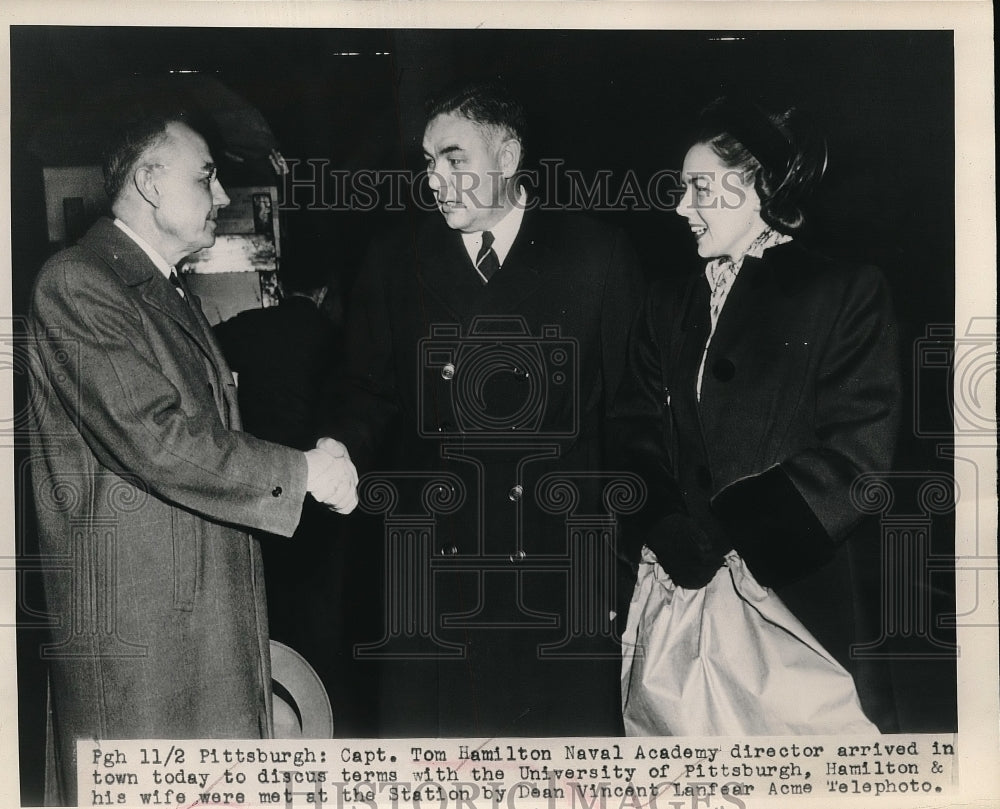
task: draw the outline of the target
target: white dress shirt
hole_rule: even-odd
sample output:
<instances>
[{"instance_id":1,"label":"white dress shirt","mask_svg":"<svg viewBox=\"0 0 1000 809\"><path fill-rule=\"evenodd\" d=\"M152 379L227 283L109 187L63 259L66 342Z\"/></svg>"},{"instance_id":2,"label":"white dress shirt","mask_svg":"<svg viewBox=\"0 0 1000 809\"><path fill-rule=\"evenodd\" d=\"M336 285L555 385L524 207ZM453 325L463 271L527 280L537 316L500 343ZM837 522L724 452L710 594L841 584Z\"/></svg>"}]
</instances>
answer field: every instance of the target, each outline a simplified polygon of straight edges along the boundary
<instances>
[{"instance_id":1,"label":"white dress shirt","mask_svg":"<svg viewBox=\"0 0 1000 809\"><path fill-rule=\"evenodd\" d=\"M494 237L493 248L501 268L519 231L525 211L526 193L522 190L513 208L489 231ZM465 246L474 267L483 241L481 231L471 233L462 233L462 238Z\"/></svg>"}]
</instances>

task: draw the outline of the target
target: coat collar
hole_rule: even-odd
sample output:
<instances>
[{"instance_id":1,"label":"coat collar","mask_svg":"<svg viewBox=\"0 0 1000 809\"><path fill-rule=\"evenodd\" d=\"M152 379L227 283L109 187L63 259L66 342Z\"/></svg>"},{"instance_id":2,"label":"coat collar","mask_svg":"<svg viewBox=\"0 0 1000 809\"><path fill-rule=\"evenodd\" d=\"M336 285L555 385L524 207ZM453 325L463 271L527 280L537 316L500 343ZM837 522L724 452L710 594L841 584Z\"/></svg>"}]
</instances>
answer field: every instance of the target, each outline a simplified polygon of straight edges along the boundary
<instances>
[{"instance_id":1,"label":"coat collar","mask_svg":"<svg viewBox=\"0 0 1000 809\"><path fill-rule=\"evenodd\" d=\"M155 275L163 276L139 245L114 224L113 220L107 217L101 217L80 240L80 245L100 257L121 279L127 286L136 286L145 282Z\"/></svg>"},{"instance_id":2,"label":"coat collar","mask_svg":"<svg viewBox=\"0 0 1000 809\"><path fill-rule=\"evenodd\" d=\"M425 261L430 269L444 265L466 267L475 276L474 271L460 233L449 228L441 215L427 219L420 229L416 244L418 256ZM536 273L543 273L546 263L543 258L546 243L545 232L539 226L540 212L533 209L530 200L518 232L505 260L501 273L505 270L510 262Z\"/></svg>"},{"instance_id":3,"label":"coat collar","mask_svg":"<svg viewBox=\"0 0 1000 809\"><path fill-rule=\"evenodd\" d=\"M93 253L106 263L127 286L135 288L145 302L170 317L187 333L218 370L226 367L210 336L210 327L201 311L199 298L185 285L186 300L182 298L138 244L113 223L110 218L101 217L80 240L80 246Z\"/></svg>"},{"instance_id":4,"label":"coat collar","mask_svg":"<svg viewBox=\"0 0 1000 809\"><path fill-rule=\"evenodd\" d=\"M499 313L518 310L520 302L536 294L543 277L559 261L559 253L548 246L547 232L543 229L544 217L530 208L525 213L520 229L500 270L487 285L483 285L473 268L459 232L451 230L440 216L421 227L415 242L415 265L421 284L455 314L464 319L488 310Z\"/></svg>"},{"instance_id":5,"label":"coat collar","mask_svg":"<svg viewBox=\"0 0 1000 809\"><path fill-rule=\"evenodd\" d=\"M770 247L762 257L746 256L727 299L724 311L732 311L743 308L740 300L762 294L773 295L787 295L792 293L803 283L803 270L817 259L794 241ZM694 308L696 299L702 301L697 292L704 292L708 287L704 272L700 270L696 276L691 278L687 288L683 310L683 322L685 330L691 324L698 322L699 314Z\"/></svg>"},{"instance_id":6,"label":"coat collar","mask_svg":"<svg viewBox=\"0 0 1000 809\"><path fill-rule=\"evenodd\" d=\"M181 298L142 248L108 218L102 216L80 240L80 246L92 252L105 262L126 285L135 288L145 301L174 319L190 333L204 347L204 341L199 323L194 316L193 307L200 307L200 301L185 288L188 300Z\"/></svg>"}]
</instances>

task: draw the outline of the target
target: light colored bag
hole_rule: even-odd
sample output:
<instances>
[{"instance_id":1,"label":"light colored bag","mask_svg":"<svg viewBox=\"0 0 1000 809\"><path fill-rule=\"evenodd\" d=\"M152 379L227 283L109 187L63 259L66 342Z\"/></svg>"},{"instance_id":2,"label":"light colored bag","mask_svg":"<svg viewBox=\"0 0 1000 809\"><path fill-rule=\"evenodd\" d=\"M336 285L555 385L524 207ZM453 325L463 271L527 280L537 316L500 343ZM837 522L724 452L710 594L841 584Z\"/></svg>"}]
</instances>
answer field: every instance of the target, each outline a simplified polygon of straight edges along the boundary
<instances>
[{"instance_id":1,"label":"light colored bag","mask_svg":"<svg viewBox=\"0 0 1000 809\"><path fill-rule=\"evenodd\" d=\"M677 588L645 547L625 632L621 687L625 729L628 736L719 735L877 734L879 729L864 716L852 676L815 639L772 591L759 585L734 551L706 587L695 590Z\"/></svg>"}]
</instances>

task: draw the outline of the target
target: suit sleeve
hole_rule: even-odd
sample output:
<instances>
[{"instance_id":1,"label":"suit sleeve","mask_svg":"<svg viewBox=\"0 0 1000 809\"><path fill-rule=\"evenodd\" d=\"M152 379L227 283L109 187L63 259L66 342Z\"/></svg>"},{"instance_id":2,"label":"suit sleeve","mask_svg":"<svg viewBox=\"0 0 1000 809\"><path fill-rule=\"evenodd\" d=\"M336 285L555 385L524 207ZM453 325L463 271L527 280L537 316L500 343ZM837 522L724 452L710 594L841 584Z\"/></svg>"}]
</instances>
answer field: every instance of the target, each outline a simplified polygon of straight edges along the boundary
<instances>
[{"instance_id":1,"label":"suit sleeve","mask_svg":"<svg viewBox=\"0 0 1000 809\"><path fill-rule=\"evenodd\" d=\"M33 300L32 325L46 392L57 397L98 462L113 471L139 479L156 496L214 520L290 536L297 525L306 491L307 466L302 453L226 429L210 395L195 400L187 399L165 373L148 338L143 316L127 289L88 262L65 259L48 265L40 274Z\"/></svg>"},{"instance_id":2,"label":"suit sleeve","mask_svg":"<svg viewBox=\"0 0 1000 809\"><path fill-rule=\"evenodd\" d=\"M638 258L631 243L622 230L616 230L608 271L605 282L601 329L602 337L602 361L605 390L605 411L608 415L613 408L624 373L628 342L629 330L642 304L646 287Z\"/></svg>"},{"instance_id":3,"label":"suit sleeve","mask_svg":"<svg viewBox=\"0 0 1000 809\"><path fill-rule=\"evenodd\" d=\"M815 444L791 455L763 473L736 481L717 494L712 505L728 529L735 546L761 583L775 587L803 576L830 560L840 542L861 517L851 501L851 487L861 473L890 469L898 433L900 398L900 366L897 331L887 286L882 274L870 268L855 273L845 290L819 363L815 399Z\"/></svg>"},{"instance_id":4,"label":"suit sleeve","mask_svg":"<svg viewBox=\"0 0 1000 809\"><path fill-rule=\"evenodd\" d=\"M634 473L642 479L646 487L645 500L639 511L622 519L623 552L632 560L637 559L642 545L653 535L662 533L655 527L671 514L686 514L683 497L673 475L669 447L670 424L661 364L660 323L665 316L664 291L657 284L650 292L633 321L620 384L606 428L607 456L613 467Z\"/></svg>"}]
</instances>

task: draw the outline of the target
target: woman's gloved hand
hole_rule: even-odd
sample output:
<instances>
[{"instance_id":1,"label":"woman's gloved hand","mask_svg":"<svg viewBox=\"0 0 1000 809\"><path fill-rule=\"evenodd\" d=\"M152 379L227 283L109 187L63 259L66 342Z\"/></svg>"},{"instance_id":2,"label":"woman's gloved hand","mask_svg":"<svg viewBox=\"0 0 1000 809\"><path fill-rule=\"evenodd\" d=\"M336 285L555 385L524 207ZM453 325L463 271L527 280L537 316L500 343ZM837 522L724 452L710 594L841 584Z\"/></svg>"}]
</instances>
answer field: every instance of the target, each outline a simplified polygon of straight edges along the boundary
<instances>
[{"instance_id":1,"label":"woman's gloved hand","mask_svg":"<svg viewBox=\"0 0 1000 809\"><path fill-rule=\"evenodd\" d=\"M722 550L694 520L685 514L674 513L666 516L657 521L646 537L645 544L655 554L660 565L677 586L687 589L698 589L708 584L722 565L728 549Z\"/></svg>"}]
</instances>

